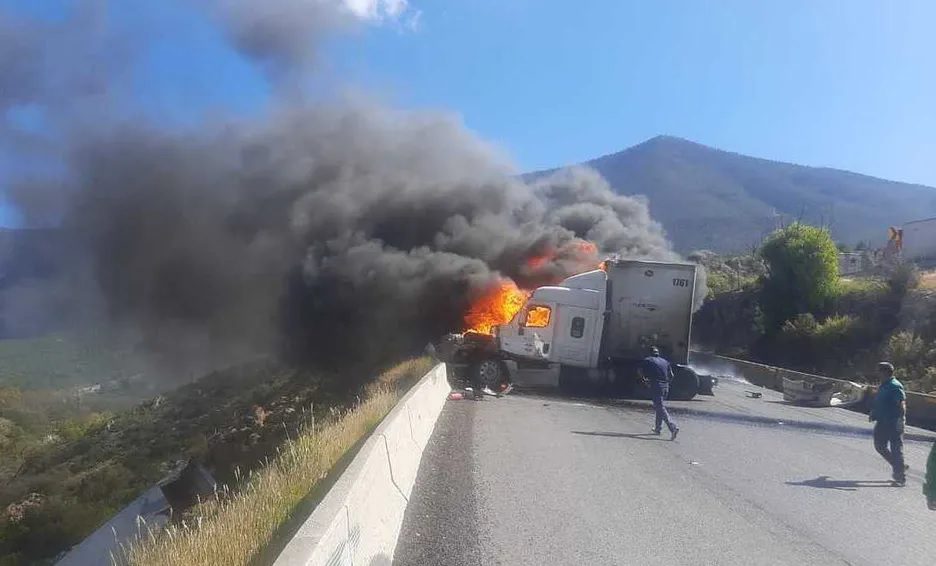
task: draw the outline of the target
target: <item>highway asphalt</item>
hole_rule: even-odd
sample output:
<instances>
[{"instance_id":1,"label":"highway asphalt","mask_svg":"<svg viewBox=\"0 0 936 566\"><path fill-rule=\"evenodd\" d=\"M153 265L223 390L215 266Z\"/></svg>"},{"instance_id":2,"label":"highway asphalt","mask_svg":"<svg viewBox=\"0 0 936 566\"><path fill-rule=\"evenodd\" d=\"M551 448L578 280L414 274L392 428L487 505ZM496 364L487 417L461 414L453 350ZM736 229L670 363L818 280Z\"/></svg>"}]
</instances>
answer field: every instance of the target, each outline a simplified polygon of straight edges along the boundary
<instances>
[{"instance_id":1,"label":"highway asphalt","mask_svg":"<svg viewBox=\"0 0 936 566\"><path fill-rule=\"evenodd\" d=\"M921 490L925 461L934 433L909 427L905 453L911 468L907 487L892 487L888 465L873 451L867 416L842 409L794 407L784 403L780 394L738 382L723 381L714 396L669 404L682 429L676 442L648 435L652 414L648 402L580 400L524 393L482 402L448 401L425 453L393 562L402 565L535 565L660 564L765 565L769 564L936 565L936 512L928 511ZM745 391L762 391L760 400L747 397Z\"/></svg>"}]
</instances>

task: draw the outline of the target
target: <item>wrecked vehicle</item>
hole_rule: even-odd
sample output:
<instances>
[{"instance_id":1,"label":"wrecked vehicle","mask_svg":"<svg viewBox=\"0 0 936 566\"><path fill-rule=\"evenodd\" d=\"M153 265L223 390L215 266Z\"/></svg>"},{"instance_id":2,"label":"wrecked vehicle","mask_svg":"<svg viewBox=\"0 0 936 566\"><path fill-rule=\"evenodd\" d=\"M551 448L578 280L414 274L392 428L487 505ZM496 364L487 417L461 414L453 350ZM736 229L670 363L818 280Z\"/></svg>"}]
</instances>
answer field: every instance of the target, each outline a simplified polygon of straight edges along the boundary
<instances>
[{"instance_id":1,"label":"wrecked vehicle","mask_svg":"<svg viewBox=\"0 0 936 566\"><path fill-rule=\"evenodd\" d=\"M865 402L868 391L867 386L857 383L802 374L797 377L783 376L782 385L784 400L791 403L805 406L820 407L836 406L841 407L857 406Z\"/></svg>"},{"instance_id":2,"label":"wrecked vehicle","mask_svg":"<svg viewBox=\"0 0 936 566\"><path fill-rule=\"evenodd\" d=\"M693 264L627 260L607 260L600 269L569 277L557 285L536 288L510 323L495 327L492 334L471 332L449 335L435 347L437 355L457 372L464 371L470 381L498 390L510 381L512 368L558 369L558 387L563 391L644 396L648 394L637 370L649 347L655 345L674 365L675 375L670 388L670 399L689 400L699 394L711 394L716 380L708 376L700 377L688 364L697 266Z\"/></svg>"}]
</instances>

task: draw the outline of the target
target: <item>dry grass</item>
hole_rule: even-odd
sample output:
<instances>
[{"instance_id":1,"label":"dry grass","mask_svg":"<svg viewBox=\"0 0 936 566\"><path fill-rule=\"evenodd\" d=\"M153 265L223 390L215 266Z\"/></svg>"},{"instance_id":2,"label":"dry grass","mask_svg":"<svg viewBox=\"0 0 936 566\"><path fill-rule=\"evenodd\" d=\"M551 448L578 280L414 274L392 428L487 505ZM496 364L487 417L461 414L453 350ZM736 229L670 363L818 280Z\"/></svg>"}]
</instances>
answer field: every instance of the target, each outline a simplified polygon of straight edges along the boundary
<instances>
[{"instance_id":1,"label":"dry grass","mask_svg":"<svg viewBox=\"0 0 936 566\"><path fill-rule=\"evenodd\" d=\"M936 290L936 271L930 271L921 274L919 288L927 290Z\"/></svg>"},{"instance_id":2,"label":"dry grass","mask_svg":"<svg viewBox=\"0 0 936 566\"><path fill-rule=\"evenodd\" d=\"M430 370L435 362L429 358L424 357L409 360L401 363L385 371L377 377L373 384L370 385L367 393L370 394L371 389L378 389L381 387L391 387L397 389L407 389Z\"/></svg>"},{"instance_id":3,"label":"dry grass","mask_svg":"<svg viewBox=\"0 0 936 566\"><path fill-rule=\"evenodd\" d=\"M121 562L139 566L184 565L189 566L246 565L272 540L277 530L288 519L295 508L351 447L374 428L396 403L407 385L425 374L433 364L427 357L402 363L386 372L366 388L365 399L355 407L323 423L309 422L299 434L282 446L276 459L249 477L241 490L235 494L223 494L214 501L201 505L190 524L174 525L160 532L152 532L126 549L126 556Z\"/></svg>"}]
</instances>

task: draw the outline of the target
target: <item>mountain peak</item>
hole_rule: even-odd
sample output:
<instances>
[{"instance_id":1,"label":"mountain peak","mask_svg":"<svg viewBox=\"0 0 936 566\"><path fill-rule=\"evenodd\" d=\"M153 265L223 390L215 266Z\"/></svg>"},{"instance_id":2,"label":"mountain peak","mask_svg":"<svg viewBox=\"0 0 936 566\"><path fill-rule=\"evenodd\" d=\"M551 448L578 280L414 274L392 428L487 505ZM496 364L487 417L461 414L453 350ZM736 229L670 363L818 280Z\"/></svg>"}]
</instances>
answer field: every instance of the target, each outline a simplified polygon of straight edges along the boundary
<instances>
[{"instance_id":1,"label":"mountain peak","mask_svg":"<svg viewBox=\"0 0 936 566\"><path fill-rule=\"evenodd\" d=\"M652 145L669 144L681 144L686 143L696 145L700 145L687 139L665 134L661 134L648 139L637 145L647 145L654 144Z\"/></svg>"},{"instance_id":2,"label":"mountain peak","mask_svg":"<svg viewBox=\"0 0 936 566\"><path fill-rule=\"evenodd\" d=\"M623 154L648 154L671 153L676 154L688 151L719 151L715 149L684 138L670 135L658 135L620 151L605 155L588 163L594 163L603 161L612 160Z\"/></svg>"},{"instance_id":3,"label":"mountain peak","mask_svg":"<svg viewBox=\"0 0 936 566\"><path fill-rule=\"evenodd\" d=\"M661 222L678 250L710 249L723 252L748 250L776 228L779 216L787 221L797 220L829 226L837 240L851 245L863 240L878 242L886 238L887 227L919 218L936 215L936 189L889 181L833 169L810 167L756 158L711 147L672 135L659 135L619 152L603 156L585 163L603 175L617 192L647 196L653 217Z\"/></svg>"}]
</instances>

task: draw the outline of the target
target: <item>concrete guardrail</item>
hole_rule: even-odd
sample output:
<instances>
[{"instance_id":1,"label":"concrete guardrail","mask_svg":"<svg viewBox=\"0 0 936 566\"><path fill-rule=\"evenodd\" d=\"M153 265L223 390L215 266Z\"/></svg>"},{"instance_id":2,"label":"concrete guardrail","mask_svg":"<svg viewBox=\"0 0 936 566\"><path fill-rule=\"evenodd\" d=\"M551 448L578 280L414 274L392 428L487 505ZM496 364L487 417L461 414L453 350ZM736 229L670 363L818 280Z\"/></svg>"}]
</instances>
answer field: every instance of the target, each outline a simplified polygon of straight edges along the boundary
<instances>
[{"instance_id":1,"label":"concrete guardrail","mask_svg":"<svg viewBox=\"0 0 936 566\"><path fill-rule=\"evenodd\" d=\"M697 366L704 371L710 371L715 374L721 373L741 377L755 385L783 392L783 378L817 383L830 382L843 387L849 386L850 381L811 374L703 352L692 352L690 356L691 364ZM936 431L936 395L907 391L907 410L908 422ZM876 384L867 387L867 401L871 400L877 389Z\"/></svg>"},{"instance_id":2,"label":"concrete guardrail","mask_svg":"<svg viewBox=\"0 0 936 566\"><path fill-rule=\"evenodd\" d=\"M423 452L450 390L444 364L439 364L419 381L401 400L365 442L348 467L279 555L273 566L289 566L390 565Z\"/></svg>"}]
</instances>

